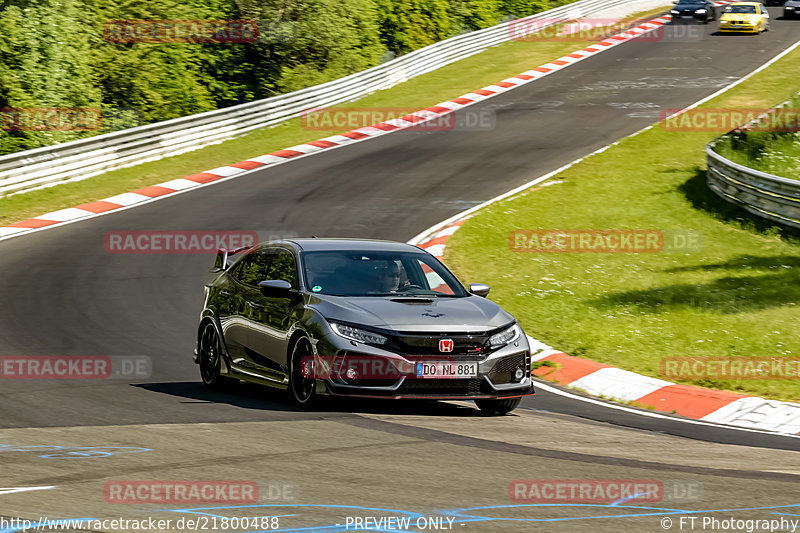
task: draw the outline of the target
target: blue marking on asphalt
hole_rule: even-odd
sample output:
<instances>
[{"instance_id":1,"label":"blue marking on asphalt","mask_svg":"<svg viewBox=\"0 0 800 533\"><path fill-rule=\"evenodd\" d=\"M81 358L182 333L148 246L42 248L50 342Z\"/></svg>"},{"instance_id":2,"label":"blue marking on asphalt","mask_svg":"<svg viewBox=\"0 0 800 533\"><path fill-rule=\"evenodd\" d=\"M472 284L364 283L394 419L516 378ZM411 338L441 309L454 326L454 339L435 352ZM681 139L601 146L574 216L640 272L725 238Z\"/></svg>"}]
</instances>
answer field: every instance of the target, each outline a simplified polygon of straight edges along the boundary
<instances>
[{"instance_id":1,"label":"blue marking on asphalt","mask_svg":"<svg viewBox=\"0 0 800 533\"><path fill-rule=\"evenodd\" d=\"M650 494L651 493L640 493L627 497L621 498L609 504L611 506L617 506L619 505L640 497L644 497Z\"/></svg>"},{"instance_id":2,"label":"blue marking on asphalt","mask_svg":"<svg viewBox=\"0 0 800 533\"><path fill-rule=\"evenodd\" d=\"M119 454L132 453L138 453L153 450L147 448L119 446L79 446L43 445L15 446L4 444L0 444L0 452L52 452L39 455L40 458L51 459L80 458L101 458L108 457Z\"/></svg>"}]
</instances>

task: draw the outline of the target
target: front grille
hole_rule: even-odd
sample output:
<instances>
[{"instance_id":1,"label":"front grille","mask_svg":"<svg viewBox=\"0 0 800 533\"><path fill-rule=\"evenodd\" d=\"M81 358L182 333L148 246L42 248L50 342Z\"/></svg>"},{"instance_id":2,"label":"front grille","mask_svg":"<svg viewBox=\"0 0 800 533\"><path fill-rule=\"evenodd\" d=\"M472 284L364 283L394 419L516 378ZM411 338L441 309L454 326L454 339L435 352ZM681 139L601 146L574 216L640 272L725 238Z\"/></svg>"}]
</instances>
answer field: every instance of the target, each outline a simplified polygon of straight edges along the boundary
<instances>
[{"instance_id":1,"label":"front grille","mask_svg":"<svg viewBox=\"0 0 800 533\"><path fill-rule=\"evenodd\" d=\"M395 335L390 335L386 348L392 351L406 355L473 355L482 356L488 352L486 344L490 337L505 328L500 328L486 332L466 333L455 333L451 334L446 332L434 334L418 334L401 332ZM453 339L454 347L452 352L441 353L439 349L439 342L443 339Z\"/></svg>"},{"instance_id":2,"label":"front grille","mask_svg":"<svg viewBox=\"0 0 800 533\"><path fill-rule=\"evenodd\" d=\"M398 391L399 394L440 395L452 395L456 396L461 395L467 396L481 394L481 378L473 378L469 379L407 379Z\"/></svg>"}]
</instances>

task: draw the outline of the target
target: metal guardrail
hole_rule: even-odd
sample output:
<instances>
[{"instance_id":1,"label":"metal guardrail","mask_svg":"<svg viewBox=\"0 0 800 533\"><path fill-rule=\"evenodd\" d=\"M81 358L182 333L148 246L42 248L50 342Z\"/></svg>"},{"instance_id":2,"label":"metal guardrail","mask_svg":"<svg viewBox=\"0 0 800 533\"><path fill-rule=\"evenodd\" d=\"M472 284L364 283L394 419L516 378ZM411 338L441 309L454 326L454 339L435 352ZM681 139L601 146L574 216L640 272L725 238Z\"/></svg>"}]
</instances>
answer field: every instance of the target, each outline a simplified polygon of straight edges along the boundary
<instances>
[{"instance_id":1,"label":"metal guardrail","mask_svg":"<svg viewBox=\"0 0 800 533\"><path fill-rule=\"evenodd\" d=\"M456 36L433 44L374 67L342 78L297 91L231 107L40 148L15 153L0 157L0 197L63 181L83 179L111 170L188 152L297 117L304 111L354 100L483 51L489 47L511 40L512 24L522 24L540 19L565 20L593 14L606 9L634 3L630 0L579 0L579 1L514 21L505 22L492 27ZM541 28L552 24L542 23Z\"/></svg>"},{"instance_id":2,"label":"metal guardrail","mask_svg":"<svg viewBox=\"0 0 800 533\"><path fill-rule=\"evenodd\" d=\"M714 151L716 139L706 146L708 172L707 181L710 189L725 200L739 205L748 211L761 217L800 229L800 181L773 175L752 169L728 160Z\"/></svg>"}]
</instances>

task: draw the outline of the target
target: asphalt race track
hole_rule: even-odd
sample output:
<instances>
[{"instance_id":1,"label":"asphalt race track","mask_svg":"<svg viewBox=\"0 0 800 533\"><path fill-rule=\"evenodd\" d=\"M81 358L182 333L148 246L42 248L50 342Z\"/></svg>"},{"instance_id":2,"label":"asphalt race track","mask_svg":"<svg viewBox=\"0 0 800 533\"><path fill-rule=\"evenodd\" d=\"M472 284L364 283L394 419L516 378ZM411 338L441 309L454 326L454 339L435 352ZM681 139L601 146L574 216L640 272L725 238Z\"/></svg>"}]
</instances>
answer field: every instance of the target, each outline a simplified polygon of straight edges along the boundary
<instances>
[{"instance_id":1,"label":"asphalt race track","mask_svg":"<svg viewBox=\"0 0 800 533\"><path fill-rule=\"evenodd\" d=\"M214 258L204 255L124 255L105 252L104 233L117 230L257 230L261 236L280 234L380 238L404 241L437 222L557 168L658 120L661 109L684 107L733 82L798 40L800 22L779 20L779 9L772 9L772 30L762 35L713 35L715 24L700 27L702 38L685 39L685 28L656 42L646 39L624 44L542 79L461 111L494 110L495 128L442 132L400 132L330 151L132 209L0 242L0 355L143 355L152 358L154 372L148 381L0 381L0 487L53 487L23 492L0 489L0 533L15 531L1 517L50 518L181 517L181 508L162 505L113 505L104 500L103 485L110 480L255 480L261 487L260 507L195 510L192 516L276 516L281 530L346 531L346 517L391 516L454 518L450 530L469 532L558 531L677 531L689 513L726 519L800 519L800 440L653 418L540 392L509 417L483 418L470 403L332 402L319 411L299 411L280 400L280 395L247 384L227 393L204 391L191 356L204 283ZM509 487L516 479L655 479L665 488L662 502L622 502L597 505L520 505L509 498Z\"/></svg>"}]
</instances>

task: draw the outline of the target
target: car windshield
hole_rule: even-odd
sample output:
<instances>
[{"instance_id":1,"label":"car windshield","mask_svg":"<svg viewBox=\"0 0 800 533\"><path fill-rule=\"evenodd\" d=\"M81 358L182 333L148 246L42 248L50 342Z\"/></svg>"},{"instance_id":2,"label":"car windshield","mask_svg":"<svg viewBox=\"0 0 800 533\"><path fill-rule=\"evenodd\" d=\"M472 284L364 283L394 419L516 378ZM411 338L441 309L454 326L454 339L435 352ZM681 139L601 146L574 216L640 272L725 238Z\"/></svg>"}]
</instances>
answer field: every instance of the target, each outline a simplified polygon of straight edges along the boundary
<instances>
[{"instance_id":1,"label":"car windshield","mask_svg":"<svg viewBox=\"0 0 800 533\"><path fill-rule=\"evenodd\" d=\"M749 5L735 5L733 6L729 6L726 10L727 13L748 14L755 14L756 12L755 6Z\"/></svg>"},{"instance_id":2,"label":"car windshield","mask_svg":"<svg viewBox=\"0 0 800 533\"><path fill-rule=\"evenodd\" d=\"M315 293L338 296L384 296L433 297L464 297L470 295L453 275L437 260L428 254L417 252L380 252L355 250L353 251L331 251L307 252L303 254L305 278L310 291Z\"/></svg>"},{"instance_id":3,"label":"car windshield","mask_svg":"<svg viewBox=\"0 0 800 533\"><path fill-rule=\"evenodd\" d=\"M700 0L680 0L677 4L682 6L686 5L689 5L694 6L701 5L704 3Z\"/></svg>"}]
</instances>

